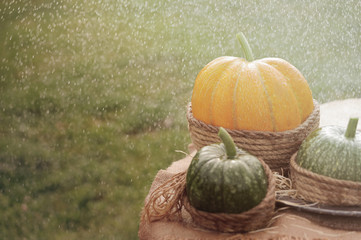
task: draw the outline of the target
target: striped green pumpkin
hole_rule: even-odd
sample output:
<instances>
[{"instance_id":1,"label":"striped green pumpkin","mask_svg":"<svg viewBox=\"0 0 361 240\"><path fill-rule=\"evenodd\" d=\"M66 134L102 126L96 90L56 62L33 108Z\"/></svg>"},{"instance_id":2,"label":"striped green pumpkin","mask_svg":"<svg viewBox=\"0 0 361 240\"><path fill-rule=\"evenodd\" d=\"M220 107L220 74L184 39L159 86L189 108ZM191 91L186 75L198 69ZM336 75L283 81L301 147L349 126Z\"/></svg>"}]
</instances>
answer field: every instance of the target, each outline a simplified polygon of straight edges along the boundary
<instances>
[{"instance_id":1,"label":"striped green pumpkin","mask_svg":"<svg viewBox=\"0 0 361 240\"><path fill-rule=\"evenodd\" d=\"M247 153L236 147L230 135L221 127L219 135L223 143L206 146L199 150L192 160L187 173L186 182L186 186L187 196L192 206L199 210L215 213L240 213L248 210L254 207L260 203L266 195L268 183L266 174L262 165L256 157Z\"/></svg>"},{"instance_id":2,"label":"striped green pumpkin","mask_svg":"<svg viewBox=\"0 0 361 240\"><path fill-rule=\"evenodd\" d=\"M303 141L297 154L296 162L301 167L318 174L342 180L348 180L357 182L361 182L361 131L356 131L358 119L354 119L350 119L347 128L336 126L325 126L314 131Z\"/></svg>"}]
</instances>

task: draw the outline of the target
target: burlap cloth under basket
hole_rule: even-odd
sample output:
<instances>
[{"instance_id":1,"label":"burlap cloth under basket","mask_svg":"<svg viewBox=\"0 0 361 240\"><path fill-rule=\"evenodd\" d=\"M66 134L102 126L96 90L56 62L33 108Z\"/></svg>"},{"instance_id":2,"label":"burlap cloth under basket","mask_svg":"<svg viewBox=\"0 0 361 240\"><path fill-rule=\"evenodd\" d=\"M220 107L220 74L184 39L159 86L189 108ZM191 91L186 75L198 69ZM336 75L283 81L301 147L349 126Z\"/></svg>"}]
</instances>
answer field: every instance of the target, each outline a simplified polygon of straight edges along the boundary
<instances>
[{"instance_id":1,"label":"burlap cloth under basket","mask_svg":"<svg viewBox=\"0 0 361 240\"><path fill-rule=\"evenodd\" d=\"M307 136L310 133L319 126L320 118L320 110L318 102L314 99L314 110L304 122L296 128L291 130L280 132L249 131L247 130L233 130L227 129L238 147L262 159L270 166L271 170L287 174L289 169L289 162L291 157L298 149L302 142ZM207 145L220 142L218 135L219 127L212 126L198 120L193 117L191 103L188 103L187 116L189 129L191 138L197 149L199 149Z\"/></svg>"},{"instance_id":2,"label":"burlap cloth under basket","mask_svg":"<svg viewBox=\"0 0 361 240\"><path fill-rule=\"evenodd\" d=\"M340 180L329 177L314 173L299 166L295 161L297 153L292 156L290 166L291 174L291 178L295 188L300 196L301 196L306 200L312 202L316 202L328 205L345 206L361 206L361 182L356 182L344 180Z\"/></svg>"},{"instance_id":3,"label":"burlap cloth under basket","mask_svg":"<svg viewBox=\"0 0 361 240\"><path fill-rule=\"evenodd\" d=\"M241 232L246 232L259 229L266 227L269 222L272 218L274 214L275 202L275 180L272 172L264 161L260 160L265 170L268 180L268 184L267 193L265 197L258 205L247 211L239 214L211 213L198 210L191 206L188 200L186 192L186 172L182 172L175 175L168 181L157 188L151 195L142 212L142 221L146 221L151 222L166 219L172 221L183 221L182 215L189 214L193 220L192 225L215 231L232 233Z\"/></svg>"}]
</instances>

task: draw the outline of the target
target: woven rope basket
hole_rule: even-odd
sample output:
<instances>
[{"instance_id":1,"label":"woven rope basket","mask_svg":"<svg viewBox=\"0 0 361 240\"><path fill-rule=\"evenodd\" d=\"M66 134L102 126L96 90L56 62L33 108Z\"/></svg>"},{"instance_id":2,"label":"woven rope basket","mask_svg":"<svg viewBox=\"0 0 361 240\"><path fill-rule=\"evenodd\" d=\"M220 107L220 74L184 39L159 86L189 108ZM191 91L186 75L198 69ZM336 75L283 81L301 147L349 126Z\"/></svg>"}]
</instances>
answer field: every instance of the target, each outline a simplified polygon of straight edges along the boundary
<instances>
[{"instance_id":1,"label":"woven rope basket","mask_svg":"<svg viewBox=\"0 0 361 240\"><path fill-rule=\"evenodd\" d=\"M234 130L226 129L229 133L238 147L264 160L270 167L272 171L283 172L287 174L289 167L289 162L291 157L298 149L302 142L307 136L310 133L319 126L320 116L320 110L318 102L314 100L314 110L304 122L296 128L291 130L280 132L269 132L240 130ZM191 103L188 104L187 113L188 125L192 141L198 150L199 149L209 144L221 142L218 136L219 128L205 123L194 118L193 116Z\"/></svg>"},{"instance_id":2,"label":"woven rope basket","mask_svg":"<svg viewBox=\"0 0 361 240\"><path fill-rule=\"evenodd\" d=\"M290 165L291 175L292 180L297 191L304 199L309 201L314 202L322 203L327 205L348 206L361 206L361 182L356 182L344 180L340 180L318 174L314 173L303 168L298 165L295 160L297 155L298 154L294 154L291 159Z\"/></svg>"},{"instance_id":3,"label":"woven rope basket","mask_svg":"<svg viewBox=\"0 0 361 240\"><path fill-rule=\"evenodd\" d=\"M232 233L239 232L246 232L255 230L263 228L267 226L269 222L272 218L274 214L275 202L275 180L272 171L264 161L260 160L265 170L266 174L268 178L268 185L267 192L265 197L258 205L247 211L239 214L213 213L206 212L198 210L191 206L186 195L183 198L183 205L192 217L194 223L204 228L209 229L215 231Z\"/></svg>"}]
</instances>

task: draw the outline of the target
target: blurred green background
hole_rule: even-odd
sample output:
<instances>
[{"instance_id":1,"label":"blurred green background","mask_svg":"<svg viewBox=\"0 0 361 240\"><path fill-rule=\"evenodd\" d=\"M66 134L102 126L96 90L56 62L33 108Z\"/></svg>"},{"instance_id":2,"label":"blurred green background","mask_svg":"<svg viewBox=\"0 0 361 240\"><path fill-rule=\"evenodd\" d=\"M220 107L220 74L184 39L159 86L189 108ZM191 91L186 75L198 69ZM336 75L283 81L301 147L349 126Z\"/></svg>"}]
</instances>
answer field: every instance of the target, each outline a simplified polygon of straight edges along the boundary
<instances>
[{"instance_id":1,"label":"blurred green background","mask_svg":"<svg viewBox=\"0 0 361 240\"><path fill-rule=\"evenodd\" d=\"M293 64L302 72L308 81L315 99L322 103L338 99L361 97L360 70L361 5L359 1L266 1L166 0L162 1L146 0L97 1L3 0L0 6L0 239L137 239L140 212L146 195L156 172L184 156L175 150L187 151L189 140L185 115L187 104L190 100L194 80L201 68L216 57L225 55L243 56L235 36L237 32L243 31L249 40L256 58L281 57Z\"/></svg>"}]
</instances>

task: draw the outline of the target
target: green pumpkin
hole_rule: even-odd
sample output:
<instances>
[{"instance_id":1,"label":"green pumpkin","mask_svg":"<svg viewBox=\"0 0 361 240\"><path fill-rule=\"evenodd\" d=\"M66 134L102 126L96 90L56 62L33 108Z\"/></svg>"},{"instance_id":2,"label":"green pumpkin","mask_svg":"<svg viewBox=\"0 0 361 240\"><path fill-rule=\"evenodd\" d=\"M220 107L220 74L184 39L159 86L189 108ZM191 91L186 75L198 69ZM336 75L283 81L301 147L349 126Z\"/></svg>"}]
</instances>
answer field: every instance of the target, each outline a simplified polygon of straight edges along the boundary
<instances>
[{"instance_id":1,"label":"green pumpkin","mask_svg":"<svg viewBox=\"0 0 361 240\"><path fill-rule=\"evenodd\" d=\"M297 154L296 163L301 167L318 174L342 180L348 180L357 182L361 182L361 131L356 131L358 119L357 118L353 119L351 118L348 124L347 129L339 126L326 126L318 129L313 132L303 141Z\"/></svg>"},{"instance_id":2,"label":"green pumpkin","mask_svg":"<svg viewBox=\"0 0 361 240\"><path fill-rule=\"evenodd\" d=\"M186 188L187 196L191 205L198 210L215 213L240 213L248 210L259 204L266 196L268 183L267 176L261 163L257 158L236 147L230 135L222 128L220 128L219 135L223 143L206 146L199 150L192 160L187 172L186 181Z\"/></svg>"}]
</instances>

